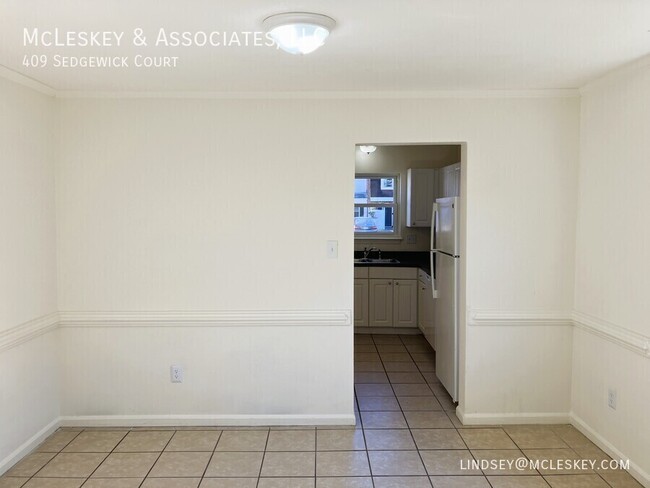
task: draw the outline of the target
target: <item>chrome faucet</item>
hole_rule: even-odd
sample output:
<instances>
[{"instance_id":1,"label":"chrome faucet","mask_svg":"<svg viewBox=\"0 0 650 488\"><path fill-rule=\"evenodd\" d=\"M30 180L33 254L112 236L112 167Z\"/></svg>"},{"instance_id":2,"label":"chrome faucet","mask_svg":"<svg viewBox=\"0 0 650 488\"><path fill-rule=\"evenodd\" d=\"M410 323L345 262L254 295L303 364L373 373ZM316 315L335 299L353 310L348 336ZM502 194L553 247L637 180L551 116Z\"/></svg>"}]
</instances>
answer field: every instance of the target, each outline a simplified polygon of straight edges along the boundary
<instances>
[{"instance_id":1,"label":"chrome faucet","mask_svg":"<svg viewBox=\"0 0 650 488\"><path fill-rule=\"evenodd\" d=\"M369 254L374 251L378 252L379 259L381 259L381 251L379 248L375 247L370 247L372 248L364 248L363 254L363 258L366 259L368 259Z\"/></svg>"}]
</instances>

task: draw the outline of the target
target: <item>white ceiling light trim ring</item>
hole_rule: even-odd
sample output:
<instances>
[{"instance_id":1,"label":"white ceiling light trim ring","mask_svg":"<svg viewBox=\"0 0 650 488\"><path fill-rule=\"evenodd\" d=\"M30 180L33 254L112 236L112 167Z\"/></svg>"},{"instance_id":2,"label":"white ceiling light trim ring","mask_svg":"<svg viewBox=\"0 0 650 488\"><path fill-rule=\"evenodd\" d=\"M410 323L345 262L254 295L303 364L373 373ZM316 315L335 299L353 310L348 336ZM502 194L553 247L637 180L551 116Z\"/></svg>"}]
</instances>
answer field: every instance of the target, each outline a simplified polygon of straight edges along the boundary
<instances>
[{"instance_id":1,"label":"white ceiling light trim ring","mask_svg":"<svg viewBox=\"0 0 650 488\"><path fill-rule=\"evenodd\" d=\"M280 49L292 54L309 54L322 46L336 24L335 20L325 15L313 13L295 12L272 15L263 20L263 26L278 45Z\"/></svg>"}]
</instances>

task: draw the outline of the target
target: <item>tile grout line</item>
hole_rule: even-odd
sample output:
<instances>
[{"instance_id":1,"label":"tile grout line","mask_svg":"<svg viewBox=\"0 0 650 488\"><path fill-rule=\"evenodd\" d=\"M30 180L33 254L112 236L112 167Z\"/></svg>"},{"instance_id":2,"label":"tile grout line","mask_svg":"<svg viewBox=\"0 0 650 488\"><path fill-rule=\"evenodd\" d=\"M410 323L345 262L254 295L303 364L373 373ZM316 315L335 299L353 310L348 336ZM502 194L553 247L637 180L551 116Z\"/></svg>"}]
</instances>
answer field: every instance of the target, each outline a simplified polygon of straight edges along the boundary
<instances>
[{"instance_id":1,"label":"tile grout line","mask_svg":"<svg viewBox=\"0 0 650 488\"><path fill-rule=\"evenodd\" d=\"M314 487L316 487L317 481L317 459L318 453L317 449L318 441L318 430L316 427L314 430L314 483Z\"/></svg>"},{"instance_id":2,"label":"tile grout line","mask_svg":"<svg viewBox=\"0 0 650 488\"><path fill-rule=\"evenodd\" d=\"M461 435L459 431L462 430L456 426L451 419L448 411L444 410L444 406L442 404L426 379L422 373L420 367L406 344L404 345L409 355L415 364L422 377L426 380L427 385L432 392L436 400L440 404L443 411L452 423L452 426L465 446L468 453L471 458L477 461L477 459L462 435ZM485 479L489 486L493 488L492 484L488 478L487 474L481 469L481 473ZM419 447L417 452L420 453ZM410 429L411 434L412 436L412 432ZM516 443L512 442L516 445ZM435 355L435 349L434 352Z\"/></svg>"},{"instance_id":3,"label":"tile grout line","mask_svg":"<svg viewBox=\"0 0 650 488\"><path fill-rule=\"evenodd\" d=\"M395 400L399 407L403 418L407 426L407 429L412 440L416 451L421 462L428 482L432 487L432 482L423 460L412 433L410 424L408 422L402 406L399 401L399 398L394 389L393 384L388 374L382 357L377 349L379 358L383 368L390 387L393 393ZM400 342L411 358L419 372L419 368L410 354L410 352L402 340L400 335L397 336ZM429 385L425 383L428 388L430 389ZM432 390L432 395L435 395Z\"/></svg>"},{"instance_id":4,"label":"tile grout line","mask_svg":"<svg viewBox=\"0 0 650 488\"><path fill-rule=\"evenodd\" d=\"M524 450L507 431L505 428L501 427L502 430L505 434L513 443L526 459L530 459L524 452ZM535 472L541 477L542 477L545 483L550 486L550 484L544 477L540 471L536 469Z\"/></svg>"},{"instance_id":5,"label":"tile grout line","mask_svg":"<svg viewBox=\"0 0 650 488\"><path fill-rule=\"evenodd\" d=\"M104 458L95 468L90 474L83 482L80 486L80 488L88 482L91 477L108 458L128 435L132 431L128 430L126 432L115 445L111 450ZM82 433L89 431L85 428Z\"/></svg>"},{"instance_id":6,"label":"tile grout line","mask_svg":"<svg viewBox=\"0 0 650 488\"><path fill-rule=\"evenodd\" d=\"M260 482L262 470L263 468L269 441L270 437L271 429L269 428L267 432L267 438L266 436L265 446L262 454L262 458L260 466L256 483L256 488L258 488Z\"/></svg>"},{"instance_id":7,"label":"tile grout line","mask_svg":"<svg viewBox=\"0 0 650 488\"><path fill-rule=\"evenodd\" d=\"M218 436L214 446L212 450L207 464L199 481L198 487L197 488L202 484L208 469L216 451L216 448L222 436L224 431L222 430L221 430Z\"/></svg>"},{"instance_id":8,"label":"tile grout line","mask_svg":"<svg viewBox=\"0 0 650 488\"><path fill-rule=\"evenodd\" d=\"M403 408L396 394L395 394L400 410L408 426L408 431L414 444L416 451L421 462L424 470L426 474L427 480L432 488L433 488L433 483L431 479L431 476L428 471L425 464L421 453L413 434L412 429L406 418ZM411 354L406 344L402 340L401 336L398 336L402 344L411 358L415 365L419 373L426 382L426 380L422 374L417 364ZM387 376L392 389L392 383L387 373ZM380 361L382 361L383 366L383 361L380 355ZM433 393L435 398L435 393L431 392Z\"/></svg>"},{"instance_id":9,"label":"tile grout line","mask_svg":"<svg viewBox=\"0 0 650 488\"><path fill-rule=\"evenodd\" d=\"M361 414L361 403L357 394L356 393L356 387L355 389L355 399L356 399L359 416L363 439L364 439L364 444L367 462L370 475L371 484L373 488L375 488L375 482L373 474L371 462L370 462L368 445L365 431L366 429L364 425L363 418ZM374 340L374 336L370 335L371 340L379 357L381 363L381 357L380 357L377 349L377 345ZM382 367L383 369L383 362Z\"/></svg>"},{"instance_id":10,"label":"tile grout line","mask_svg":"<svg viewBox=\"0 0 650 488\"><path fill-rule=\"evenodd\" d=\"M84 432L84 428L83 430L78 431L76 435L57 452L56 452L52 458L48 461L40 468L30 476L26 478L28 478L26 482L22 486L26 485L26 484L31 482L32 478L35 478L37 474L55 459L59 454L63 453L63 450L67 447L80 435ZM35 450L29 454L34 454L39 452ZM47 438L43 443L47 441ZM85 484L85 479L84 482Z\"/></svg>"},{"instance_id":11,"label":"tile grout line","mask_svg":"<svg viewBox=\"0 0 650 488\"><path fill-rule=\"evenodd\" d=\"M171 435L169 439L152 465L143 479L139 487L142 487L145 482L161 457L167 447L171 442L171 441L176 434L177 430L174 430L172 435ZM133 433L133 430L130 430L129 433Z\"/></svg>"},{"instance_id":12,"label":"tile grout line","mask_svg":"<svg viewBox=\"0 0 650 488\"><path fill-rule=\"evenodd\" d=\"M425 383L442 409L442 410L449 419L452 424L452 427L455 431L465 446L470 457L476 461L476 459L465 440L460 434L459 429L453 422L450 417L449 413L444 408L438 397L428 381L427 381L422 372L418 363L413 356L413 354L409 348L407 344L402 341L403 344L408 353ZM413 439L424 466L424 462L421 455L420 450L415 441L412 431L409 425L409 431ZM486 475L481 469L481 473L490 487L493 487ZM433 482L431 480L431 475L427 472L430 482L433 486ZM435 366L434 370L433 374L435 374ZM402 340L401 335L399 340ZM434 352L435 355L435 350L431 348ZM425 470L426 472L426 465ZM401 403L400 406L401 409Z\"/></svg>"}]
</instances>

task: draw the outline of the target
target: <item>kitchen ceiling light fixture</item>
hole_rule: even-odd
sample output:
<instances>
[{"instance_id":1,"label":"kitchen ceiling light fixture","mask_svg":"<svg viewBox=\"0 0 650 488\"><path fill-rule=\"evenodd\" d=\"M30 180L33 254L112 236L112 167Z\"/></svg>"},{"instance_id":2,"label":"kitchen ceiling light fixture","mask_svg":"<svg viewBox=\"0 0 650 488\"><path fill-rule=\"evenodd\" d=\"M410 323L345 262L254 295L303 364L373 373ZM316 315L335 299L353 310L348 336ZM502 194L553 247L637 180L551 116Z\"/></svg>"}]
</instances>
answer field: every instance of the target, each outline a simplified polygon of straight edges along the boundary
<instances>
[{"instance_id":1,"label":"kitchen ceiling light fixture","mask_svg":"<svg viewBox=\"0 0 650 488\"><path fill-rule=\"evenodd\" d=\"M372 152L376 151L377 147L373 145L360 145L359 148L361 151L366 153L367 154L374 153Z\"/></svg>"},{"instance_id":2,"label":"kitchen ceiling light fixture","mask_svg":"<svg viewBox=\"0 0 650 488\"><path fill-rule=\"evenodd\" d=\"M294 13L283 13L270 16L263 21L263 26L280 48L286 52L293 54L307 54L312 52L321 47L336 23L333 18L320 14L296 12Z\"/></svg>"}]
</instances>

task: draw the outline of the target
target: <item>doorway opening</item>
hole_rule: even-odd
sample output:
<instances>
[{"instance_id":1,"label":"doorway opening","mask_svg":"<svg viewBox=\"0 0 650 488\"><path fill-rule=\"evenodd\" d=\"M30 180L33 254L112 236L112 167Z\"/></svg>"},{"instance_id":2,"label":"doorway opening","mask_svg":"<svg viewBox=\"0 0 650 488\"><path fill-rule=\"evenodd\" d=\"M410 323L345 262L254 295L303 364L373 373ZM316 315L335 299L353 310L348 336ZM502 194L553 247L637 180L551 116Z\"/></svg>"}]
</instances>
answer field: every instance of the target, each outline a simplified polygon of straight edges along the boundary
<instances>
[{"instance_id":1,"label":"doorway opening","mask_svg":"<svg viewBox=\"0 0 650 488\"><path fill-rule=\"evenodd\" d=\"M354 290L355 386L357 406L363 420L365 411L399 411L407 421L414 407L447 412L449 422L457 421L454 411L463 398L464 370L464 341L465 265L465 169L466 143L372 143L355 145L354 215Z\"/></svg>"}]
</instances>

